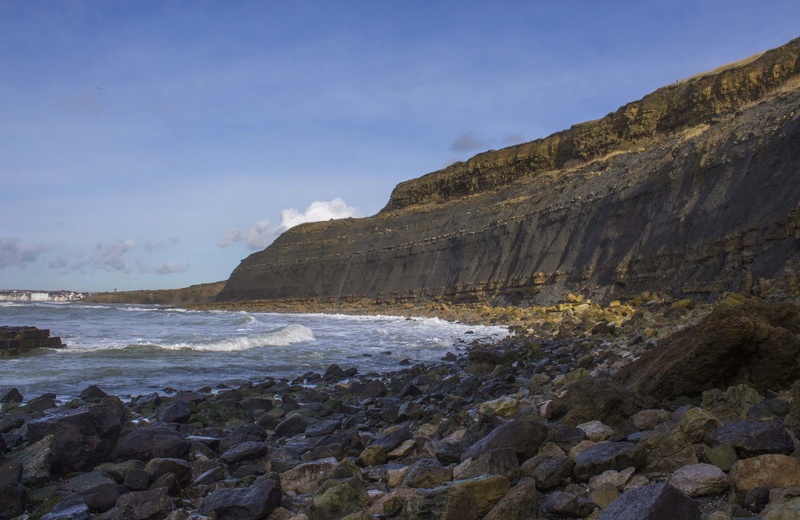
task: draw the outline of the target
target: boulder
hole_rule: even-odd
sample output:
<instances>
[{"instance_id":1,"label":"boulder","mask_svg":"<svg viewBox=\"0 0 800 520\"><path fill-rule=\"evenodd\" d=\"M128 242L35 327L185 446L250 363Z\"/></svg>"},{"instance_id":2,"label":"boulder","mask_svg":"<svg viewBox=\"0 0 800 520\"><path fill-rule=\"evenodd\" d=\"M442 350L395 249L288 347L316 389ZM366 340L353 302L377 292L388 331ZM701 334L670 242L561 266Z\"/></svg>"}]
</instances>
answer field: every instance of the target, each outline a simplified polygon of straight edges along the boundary
<instances>
[{"instance_id":1,"label":"boulder","mask_svg":"<svg viewBox=\"0 0 800 520\"><path fill-rule=\"evenodd\" d=\"M613 434L613 429L597 420L587 422L577 425L577 428L583 431L588 439L595 442L599 442L609 440Z\"/></svg>"},{"instance_id":2,"label":"boulder","mask_svg":"<svg viewBox=\"0 0 800 520\"><path fill-rule=\"evenodd\" d=\"M336 458L331 457L297 465L293 468L281 473L280 480L281 487L284 492L291 492L310 495L316 493L323 481L329 477L337 464Z\"/></svg>"},{"instance_id":3,"label":"boulder","mask_svg":"<svg viewBox=\"0 0 800 520\"><path fill-rule=\"evenodd\" d=\"M256 482L247 487L220 489L211 493L203 499L198 509L198 513L222 520L256 520L267 518L275 509L281 505L282 496L279 484L275 480L265 479Z\"/></svg>"},{"instance_id":4,"label":"boulder","mask_svg":"<svg viewBox=\"0 0 800 520\"><path fill-rule=\"evenodd\" d=\"M746 383L760 391L785 389L800 377L800 339L796 335L800 307L785 302L772 304L755 303L714 311L698 323L672 335L615 374L614 380L639 393L663 401L682 396L698 396L704 391L714 388L725 389L732 383Z\"/></svg>"},{"instance_id":5,"label":"boulder","mask_svg":"<svg viewBox=\"0 0 800 520\"><path fill-rule=\"evenodd\" d=\"M55 448L55 439L54 435L50 435L28 446L21 451L13 454L13 460L17 461L22 467L22 472L21 483L28 487L40 487L49 481L51 477L51 468L55 458L54 454Z\"/></svg>"},{"instance_id":6,"label":"boulder","mask_svg":"<svg viewBox=\"0 0 800 520\"><path fill-rule=\"evenodd\" d=\"M412 488L433 488L438 486L453 479L453 469L445 467L436 459L432 458L422 458L413 463L409 468L405 477L405 484Z\"/></svg>"},{"instance_id":7,"label":"boulder","mask_svg":"<svg viewBox=\"0 0 800 520\"><path fill-rule=\"evenodd\" d=\"M606 441L590 446L579 454L576 459L573 471L577 481L586 482L593 476L608 470L621 470L632 467L637 468L643 467L647 461L647 455L644 447L635 443L625 442L610 442Z\"/></svg>"},{"instance_id":8,"label":"boulder","mask_svg":"<svg viewBox=\"0 0 800 520\"><path fill-rule=\"evenodd\" d=\"M106 397L98 402L71 409L61 407L57 412L39 419L31 420L26 424L29 442L36 442L50 435L54 436L53 459L52 469L55 473L62 474L92 467L108 459L117 442L120 432L128 417L128 411L124 404L116 397Z\"/></svg>"},{"instance_id":9,"label":"boulder","mask_svg":"<svg viewBox=\"0 0 800 520\"><path fill-rule=\"evenodd\" d=\"M510 481L504 476L491 476L471 479L454 481L433 489L408 501L403 512L403 518L434 518L444 520L479 520L492 509L508 492L510 488Z\"/></svg>"},{"instance_id":10,"label":"boulder","mask_svg":"<svg viewBox=\"0 0 800 520\"><path fill-rule=\"evenodd\" d=\"M116 482L102 471L93 471L75 477L66 482L63 486L65 490L79 494L84 500L89 509L93 511L105 511L114 506L119 494Z\"/></svg>"},{"instance_id":11,"label":"boulder","mask_svg":"<svg viewBox=\"0 0 800 520\"><path fill-rule=\"evenodd\" d=\"M174 400L160 408L158 415L158 421L166 423L187 423L191 417L192 411L188 404L181 400Z\"/></svg>"},{"instance_id":12,"label":"boulder","mask_svg":"<svg viewBox=\"0 0 800 520\"><path fill-rule=\"evenodd\" d=\"M181 487L186 487L192 482L192 473L190 465L185 460L174 458L153 458L147 464L144 469L150 477L150 481L154 482L153 486L162 477L169 474L174 475L177 482Z\"/></svg>"},{"instance_id":13,"label":"boulder","mask_svg":"<svg viewBox=\"0 0 800 520\"><path fill-rule=\"evenodd\" d=\"M653 430L660 425L671 421L671 414L665 410L659 409L645 409L631 416L631 421L638 430L641 431Z\"/></svg>"},{"instance_id":14,"label":"boulder","mask_svg":"<svg viewBox=\"0 0 800 520\"><path fill-rule=\"evenodd\" d=\"M713 465L700 463L685 466L675 471L670 478L669 484L681 491L692 497L717 494L727 491L730 486L730 481L727 475L719 468Z\"/></svg>"},{"instance_id":15,"label":"boulder","mask_svg":"<svg viewBox=\"0 0 800 520\"><path fill-rule=\"evenodd\" d=\"M469 458L454 468L452 472L454 478L459 480L491 475L503 475L511 479L518 477L520 469L516 455L512 449L508 448L500 448L482 453L475 458Z\"/></svg>"},{"instance_id":16,"label":"boulder","mask_svg":"<svg viewBox=\"0 0 800 520\"><path fill-rule=\"evenodd\" d=\"M486 436L472 445L463 452L461 456L462 461L470 458L474 458L485 452L500 448L509 448L513 450L518 459L523 460L534 456L546 438L548 433L547 426L541 422L527 419L513 419L500 425L494 429Z\"/></svg>"},{"instance_id":17,"label":"boulder","mask_svg":"<svg viewBox=\"0 0 800 520\"><path fill-rule=\"evenodd\" d=\"M42 516L40 520L89 520L90 516L90 511L83 497L76 493L65 498L55 506L51 512Z\"/></svg>"},{"instance_id":18,"label":"boulder","mask_svg":"<svg viewBox=\"0 0 800 520\"><path fill-rule=\"evenodd\" d=\"M670 430L661 432L656 431L644 433L640 440L647 454L647 462L645 470L651 472L667 473L675 470L683 466L698 463L695 448L680 428L676 426Z\"/></svg>"},{"instance_id":19,"label":"boulder","mask_svg":"<svg viewBox=\"0 0 800 520\"><path fill-rule=\"evenodd\" d=\"M746 458L764 454L790 454L794 452L794 445L790 436L780 421L774 420L764 421L756 419L746 419L725 425L708 434L705 439L706 444L713 447L722 444L728 444L735 448L738 458Z\"/></svg>"},{"instance_id":20,"label":"boulder","mask_svg":"<svg viewBox=\"0 0 800 520\"><path fill-rule=\"evenodd\" d=\"M537 489L541 491L545 491L556 487L565 484L572 476L575 463L571 457L565 456L558 456L554 457L548 457L534 467L527 475L535 480Z\"/></svg>"},{"instance_id":21,"label":"boulder","mask_svg":"<svg viewBox=\"0 0 800 520\"><path fill-rule=\"evenodd\" d=\"M762 400L761 396L758 391L746 384L739 384L728 388L724 390L713 388L702 393L702 408L708 411L723 422L731 422L746 418L747 412Z\"/></svg>"},{"instance_id":22,"label":"boulder","mask_svg":"<svg viewBox=\"0 0 800 520\"><path fill-rule=\"evenodd\" d=\"M147 520L155 518L164 518L171 512L175 510L175 504L169 496L168 491L166 487L158 487L146 491L132 492L121 495L117 500L115 507L106 513L111 518L121 518L133 520Z\"/></svg>"},{"instance_id":23,"label":"boulder","mask_svg":"<svg viewBox=\"0 0 800 520\"><path fill-rule=\"evenodd\" d=\"M268 454L268 447L267 443L258 441L248 441L230 448L221 455L220 460L227 464L231 464L263 458Z\"/></svg>"},{"instance_id":24,"label":"boulder","mask_svg":"<svg viewBox=\"0 0 800 520\"><path fill-rule=\"evenodd\" d=\"M642 406L639 399L622 385L611 380L588 377L584 377L572 384L563 396L553 399L546 411L546 417L552 421L559 420L564 423L573 426L594 420L598 420L615 429L622 428L629 422L629 418L641 410Z\"/></svg>"},{"instance_id":25,"label":"boulder","mask_svg":"<svg viewBox=\"0 0 800 520\"><path fill-rule=\"evenodd\" d=\"M667 484L659 483L644 486L625 492L604 511L599 515L598 520L700 520L702 515L698 504L684 493Z\"/></svg>"},{"instance_id":26,"label":"boulder","mask_svg":"<svg viewBox=\"0 0 800 520\"><path fill-rule=\"evenodd\" d=\"M687 437L690 442L695 443L699 443L710 433L714 430L722 426L722 422L713 415L702 408L696 407L690 409L685 412L680 421L679 426L681 430Z\"/></svg>"},{"instance_id":27,"label":"boulder","mask_svg":"<svg viewBox=\"0 0 800 520\"><path fill-rule=\"evenodd\" d=\"M532 478L521 478L517 484L508 491L505 495L483 518L483 520L528 520L534 512L538 511L542 499L541 495L536 488L536 484Z\"/></svg>"},{"instance_id":28,"label":"boulder","mask_svg":"<svg viewBox=\"0 0 800 520\"><path fill-rule=\"evenodd\" d=\"M24 502L25 488L21 483L23 467L21 463L17 461L7 461L0 465L0 515L4 515L8 517L14 517L20 515L24 512Z\"/></svg>"},{"instance_id":29,"label":"boulder","mask_svg":"<svg viewBox=\"0 0 800 520\"><path fill-rule=\"evenodd\" d=\"M327 480L313 497L311 503L308 514L308 520L338 520L350 514L363 511L370 504L370 499L363 484L359 478L354 477L346 479L333 479Z\"/></svg>"},{"instance_id":30,"label":"boulder","mask_svg":"<svg viewBox=\"0 0 800 520\"><path fill-rule=\"evenodd\" d=\"M113 460L122 461L133 459L147 461L153 458L182 458L190 451L191 443L182 436L175 428L165 424L157 423L151 426L140 427L130 432L119 440L111 455Z\"/></svg>"},{"instance_id":31,"label":"boulder","mask_svg":"<svg viewBox=\"0 0 800 520\"><path fill-rule=\"evenodd\" d=\"M729 475L736 489L742 492L746 492L757 487L764 486L783 488L800 486L800 460L790 456L778 454L767 454L737 461L733 466Z\"/></svg>"},{"instance_id":32,"label":"boulder","mask_svg":"<svg viewBox=\"0 0 800 520\"><path fill-rule=\"evenodd\" d=\"M584 518L597 509L597 505L585 498L570 493L557 491L547 495L541 504L540 509L545 515L555 515L559 518L567 517L572 518Z\"/></svg>"}]
</instances>

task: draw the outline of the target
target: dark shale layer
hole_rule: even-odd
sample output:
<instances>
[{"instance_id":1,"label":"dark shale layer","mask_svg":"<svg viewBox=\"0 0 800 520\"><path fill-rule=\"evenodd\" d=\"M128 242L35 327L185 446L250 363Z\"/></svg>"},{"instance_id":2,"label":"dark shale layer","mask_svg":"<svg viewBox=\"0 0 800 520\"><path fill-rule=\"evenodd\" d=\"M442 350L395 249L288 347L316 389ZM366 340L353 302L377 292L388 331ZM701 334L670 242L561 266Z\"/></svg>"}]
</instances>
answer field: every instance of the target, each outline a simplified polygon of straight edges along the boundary
<instances>
[{"instance_id":1,"label":"dark shale layer","mask_svg":"<svg viewBox=\"0 0 800 520\"><path fill-rule=\"evenodd\" d=\"M250 255L235 269L216 301L337 299L355 301L361 298L389 302L458 301L530 302L540 304L561 300L571 291L602 299L623 298L654 290L680 295L704 296L733 291L748 294L797 293L800 246L800 38L762 55L665 87L600 119L582 124L537 141L479 155L467 161L398 185L385 209L373 217L306 224L289 230L265 250Z\"/></svg>"}]
</instances>

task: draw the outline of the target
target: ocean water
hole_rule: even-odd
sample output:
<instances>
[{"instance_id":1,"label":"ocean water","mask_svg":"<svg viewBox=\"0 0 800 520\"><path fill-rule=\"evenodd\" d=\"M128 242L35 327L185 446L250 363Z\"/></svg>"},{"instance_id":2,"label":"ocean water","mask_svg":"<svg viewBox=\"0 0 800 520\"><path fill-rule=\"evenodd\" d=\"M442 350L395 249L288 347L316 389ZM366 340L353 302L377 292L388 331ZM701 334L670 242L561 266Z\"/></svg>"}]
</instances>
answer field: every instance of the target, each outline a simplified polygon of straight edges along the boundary
<instances>
[{"instance_id":1,"label":"ocean water","mask_svg":"<svg viewBox=\"0 0 800 520\"><path fill-rule=\"evenodd\" d=\"M0 388L16 387L28 399L50 391L65 400L76 396L90 384L95 384L107 392L127 398L170 389L194 390L207 386L261 379L268 376L293 378L310 371L322 373L329 365L336 363L343 368L356 367L360 373L391 371L402 367L401 361L430 362L463 348L472 340L497 340L508 334L507 328L496 326L472 326L424 318L235 312L168 309L155 306L103 305L76 303L0 302L0 325L23 325L49 329L52 336L60 336L67 349L37 349L21 356L0 358Z\"/></svg>"}]
</instances>

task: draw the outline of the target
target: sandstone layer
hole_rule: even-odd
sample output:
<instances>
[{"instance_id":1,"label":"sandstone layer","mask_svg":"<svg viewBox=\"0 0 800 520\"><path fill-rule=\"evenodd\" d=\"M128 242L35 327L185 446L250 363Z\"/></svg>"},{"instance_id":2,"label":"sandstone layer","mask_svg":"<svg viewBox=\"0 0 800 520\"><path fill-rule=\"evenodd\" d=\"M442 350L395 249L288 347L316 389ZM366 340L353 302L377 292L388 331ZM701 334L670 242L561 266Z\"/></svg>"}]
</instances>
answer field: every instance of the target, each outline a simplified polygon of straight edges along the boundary
<instances>
[{"instance_id":1,"label":"sandstone layer","mask_svg":"<svg viewBox=\"0 0 800 520\"><path fill-rule=\"evenodd\" d=\"M800 43L800 38L759 56L665 87L596 121L584 123L541 140L483 154L398 186L385 209L373 217L306 224L289 230L267 248L248 257L233 272L217 300L370 299L400 302L493 300L511 303L551 303L574 291L601 299L633 296L649 289L696 296L733 291L749 294L798 289L796 268L800 263L800 146Z\"/></svg>"}]
</instances>

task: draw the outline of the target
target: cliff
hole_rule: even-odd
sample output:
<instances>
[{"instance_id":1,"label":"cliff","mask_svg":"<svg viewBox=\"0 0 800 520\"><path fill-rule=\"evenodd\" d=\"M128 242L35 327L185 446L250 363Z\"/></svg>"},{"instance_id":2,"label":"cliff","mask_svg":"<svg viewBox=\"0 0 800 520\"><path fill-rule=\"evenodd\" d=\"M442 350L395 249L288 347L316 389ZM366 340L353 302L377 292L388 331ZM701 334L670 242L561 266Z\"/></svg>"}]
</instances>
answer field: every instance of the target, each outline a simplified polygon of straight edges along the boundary
<instances>
[{"instance_id":1,"label":"cliff","mask_svg":"<svg viewBox=\"0 0 800 520\"><path fill-rule=\"evenodd\" d=\"M397 186L385 208L374 217L306 224L289 230L265 250L249 256L235 269L217 300L371 299L413 302L428 300L461 301L488 300L549 303L575 291L599 298L625 297L652 290L693 295L733 291L751 293L798 289L796 270L800 261L800 45L800 38L782 47L658 90L600 119L575 126L541 140L483 154Z\"/></svg>"},{"instance_id":2,"label":"cliff","mask_svg":"<svg viewBox=\"0 0 800 520\"><path fill-rule=\"evenodd\" d=\"M99 293L94 294L83 299L83 302L92 303L111 303L148 304L178 306L192 306L209 302L216 298L224 286L225 281L193 285L185 288L177 289L148 290L126 291Z\"/></svg>"}]
</instances>

